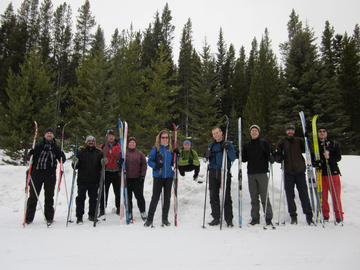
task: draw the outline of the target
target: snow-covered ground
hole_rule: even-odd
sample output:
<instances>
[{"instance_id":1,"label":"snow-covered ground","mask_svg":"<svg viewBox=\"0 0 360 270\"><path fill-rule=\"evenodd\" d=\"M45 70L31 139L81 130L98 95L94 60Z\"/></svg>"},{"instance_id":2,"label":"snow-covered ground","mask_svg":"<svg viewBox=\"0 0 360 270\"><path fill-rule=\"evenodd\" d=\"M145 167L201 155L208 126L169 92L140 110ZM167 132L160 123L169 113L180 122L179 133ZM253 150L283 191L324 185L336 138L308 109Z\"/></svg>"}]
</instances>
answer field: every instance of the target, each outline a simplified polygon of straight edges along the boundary
<instances>
[{"instance_id":1,"label":"snow-covered ground","mask_svg":"<svg viewBox=\"0 0 360 270\"><path fill-rule=\"evenodd\" d=\"M67 203L64 184L61 190L54 223L51 228L47 228L38 205L34 223L24 229L22 225L24 203L25 167L18 166L0 165L0 259L1 269L52 269L97 269L225 269L349 269L358 269L360 261L360 183L356 170L360 163L360 156L344 156L340 164L342 175L342 199L344 211L344 227L336 226L332 223L334 216L324 230L321 226L313 227L307 226L297 197L299 225L289 225L289 218L286 213L286 225L278 227L274 230L263 230L262 226L251 228L246 225L250 218L250 202L247 184L246 164L243 164L244 177L243 182L243 216L244 227L238 228L237 179L237 161L232 165L232 195L235 227L231 228L224 227L220 232L219 227L202 229L204 192L205 184L193 183L191 172L179 180L179 200L178 227L161 227L161 211L159 203L154 221L155 228L145 228L134 199L134 224L127 225L113 212L114 198L111 189L107 212L107 220L99 223L95 229L87 219L82 226L73 223L66 227ZM279 200L280 168L276 163L274 169L274 187L275 200L273 221L277 221ZM152 171L149 167L146 178L145 196L148 207L151 198L152 184ZM68 190L70 190L72 175L71 162L65 162L65 177ZM169 218L173 224L173 197ZM211 221L209 203L205 220ZM205 166L202 162L201 173L205 178ZM43 191L41 197L43 201Z\"/></svg>"}]
</instances>

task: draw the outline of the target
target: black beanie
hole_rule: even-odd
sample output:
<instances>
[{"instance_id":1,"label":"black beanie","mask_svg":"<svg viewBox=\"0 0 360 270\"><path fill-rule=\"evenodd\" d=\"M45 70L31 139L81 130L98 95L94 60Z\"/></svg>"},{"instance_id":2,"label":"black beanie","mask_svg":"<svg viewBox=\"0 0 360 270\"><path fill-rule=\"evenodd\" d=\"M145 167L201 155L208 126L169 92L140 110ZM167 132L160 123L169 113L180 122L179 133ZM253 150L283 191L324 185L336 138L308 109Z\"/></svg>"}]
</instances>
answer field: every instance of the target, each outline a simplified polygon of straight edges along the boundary
<instances>
[{"instance_id":1,"label":"black beanie","mask_svg":"<svg viewBox=\"0 0 360 270\"><path fill-rule=\"evenodd\" d=\"M108 129L108 135L114 135L115 136L114 130L110 129L109 131Z\"/></svg>"},{"instance_id":2,"label":"black beanie","mask_svg":"<svg viewBox=\"0 0 360 270\"><path fill-rule=\"evenodd\" d=\"M54 137L55 136L55 132L53 128L49 127L45 129L44 134L45 134L49 132L53 133Z\"/></svg>"}]
</instances>

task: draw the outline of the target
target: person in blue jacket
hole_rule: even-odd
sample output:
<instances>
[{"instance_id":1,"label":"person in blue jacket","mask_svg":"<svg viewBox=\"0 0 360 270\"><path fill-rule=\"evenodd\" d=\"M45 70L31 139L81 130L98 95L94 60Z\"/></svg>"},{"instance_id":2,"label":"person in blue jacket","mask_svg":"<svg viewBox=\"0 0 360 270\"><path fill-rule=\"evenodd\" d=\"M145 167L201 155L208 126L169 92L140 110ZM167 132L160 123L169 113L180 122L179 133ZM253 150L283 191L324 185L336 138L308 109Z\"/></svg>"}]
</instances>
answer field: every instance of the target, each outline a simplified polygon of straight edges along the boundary
<instances>
[{"instance_id":1,"label":"person in blue jacket","mask_svg":"<svg viewBox=\"0 0 360 270\"><path fill-rule=\"evenodd\" d=\"M166 226L170 226L170 222L168 220L168 214L170 205L171 191L173 179L173 166L174 156L171 139L169 132L165 130L161 130L158 135L157 134L155 145L150 152L148 160L148 164L153 170L153 192L146 221L144 225L147 227L152 226L154 216L156 209L162 190L164 190L163 206L162 211L162 225Z\"/></svg>"},{"instance_id":2,"label":"person in blue jacket","mask_svg":"<svg viewBox=\"0 0 360 270\"><path fill-rule=\"evenodd\" d=\"M210 143L207 151L206 156L209 160L210 164L209 177L209 185L211 212L213 219L209 224L211 226L220 225L220 199L219 192L221 184L221 172L223 153L225 148L227 155L227 173L225 194L224 211L224 216L228 227L233 227L233 221L232 223L233 215L232 209L231 190L231 175L230 170L231 164L236 158L236 154L232 143L224 140L222 131L218 126L212 130L214 141Z\"/></svg>"}]
</instances>

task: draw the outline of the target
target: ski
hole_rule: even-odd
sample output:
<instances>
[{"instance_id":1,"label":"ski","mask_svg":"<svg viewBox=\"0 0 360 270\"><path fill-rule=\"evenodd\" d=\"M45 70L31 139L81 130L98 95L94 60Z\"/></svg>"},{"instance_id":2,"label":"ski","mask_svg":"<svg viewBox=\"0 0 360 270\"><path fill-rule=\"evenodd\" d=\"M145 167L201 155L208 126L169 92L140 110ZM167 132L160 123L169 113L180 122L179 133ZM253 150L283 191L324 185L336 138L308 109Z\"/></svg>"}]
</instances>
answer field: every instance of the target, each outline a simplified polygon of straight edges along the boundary
<instances>
[{"instance_id":1,"label":"ski","mask_svg":"<svg viewBox=\"0 0 360 270\"><path fill-rule=\"evenodd\" d=\"M56 193L55 206L54 208L53 221L54 219L57 207L58 199L62 178L64 172L63 171L63 167L62 156L61 154L60 160L59 171L59 175L57 188ZM64 136L64 134L65 128L68 123L65 123L62 129L61 146L61 153L63 152ZM67 191L66 189L66 193L67 195Z\"/></svg>"},{"instance_id":2,"label":"ski","mask_svg":"<svg viewBox=\"0 0 360 270\"><path fill-rule=\"evenodd\" d=\"M33 154L30 158L29 165L27 172L26 184L25 193L24 211L24 215L23 226L24 228L26 225L26 221L27 203L29 195L29 187L31 175L31 171L33 162ZM33 140L32 149L33 151L34 149L37 137L38 131L38 125L36 121L34 121L35 128Z\"/></svg>"},{"instance_id":3,"label":"ski","mask_svg":"<svg viewBox=\"0 0 360 270\"><path fill-rule=\"evenodd\" d=\"M238 146L239 150L238 163L238 213L239 223L239 227L242 228L242 142L241 137L242 139L242 134L241 117L239 117L238 120Z\"/></svg>"},{"instance_id":4,"label":"ski","mask_svg":"<svg viewBox=\"0 0 360 270\"><path fill-rule=\"evenodd\" d=\"M300 111L299 114L301 120L304 138L305 147L306 165L306 170L308 179L309 187L310 198L313 214L314 217L318 217L316 218L317 220L320 212L321 214L321 208L319 204L319 202L317 188L315 180L314 172L311 159L311 153L310 151L308 139L306 133L306 124L305 115L303 111ZM315 196L316 204L315 206L314 195ZM323 224L322 219L321 222Z\"/></svg>"},{"instance_id":5,"label":"ski","mask_svg":"<svg viewBox=\"0 0 360 270\"><path fill-rule=\"evenodd\" d=\"M105 169L106 165L105 162L102 162L102 167L100 180L98 190L97 202L96 205L94 218L93 225L95 228L98 221L98 216L100 204L100 202L103 191L105 179ZM108 141L109 129L106 133L105 140L105 142L103 150L103 159L106 159L107 155Z\"/></svg>"},{"instance_id":6,"label":"ski","mask_svg":"<svg viewBox=\"0 0 360 270\"><path fill-rule=\"evenodd\" d=\"M207 190L209 179L210 162L209 158L206 158L206 176L205 193L204 204L203 219L203 223L202 228L206 228L205 225L206 208L207 194ZM207 152L210 153L211 150L209 146Z\"/></svg>"},{"instance_id":7,"label":"ski","mask_svg":"<svg viewBox=\"0 0 360 270\"><path fill-rule=\"evenodd\" d=\"M118 128L120 141L121 149L121 153L123 160L121 172L121 178L120 199L120 221L123 217L125 212L126 219L126 223L130 225L130 219L129 215L128 202L127 185L126 176L126 155L127 133L128 127L126 121L122 122L119 118L118 123Z\"/></svg>"},{"instance_id":8,"label":"ski","mask_svg":"<svg viewBox=\"0 0 360 270\"><path fill-rule=\"evenodd\" d=\"M174 154L174 173L173 178L174 184L174 225L177 226L178 224L177 220L178 204L178 198L177 194L178 188L178 159L176 154ZM178 148L177 147L177 127L173 122L174 134L174 149Z\"/></svg>"},{"instance_id":9,"label":"ski","mask_svg":"<svg viewBox=\"0 0 360 270\"><path fill-rule=\"evenodd\" d=\"M123 153L123 163L122 170L123 174L124 194L123 192L124 198L124 204L126 219L126 223L129 224L130 224L130 220L128 202L128 196L127 185L126 166L126 156L127 144L127 140L128 126L126 121L124 121L124 145L122 149Z\"/></svg>"},{"instance_id":10,"label":"ski","mask_svg":"<svg viewBox=\"0 0 360 270\"><path fill-rule=\"evenodd\" d=\"M78 162L74 161L73 166L73 171L72 182L71 186L70 199L68 208L68 212L67 217L66 226L68 226L69 221L71 224L72 220L71 221L72 203L73 197L75 182L77 173L76 170L77 163ZM74 157L77 157L77 137L75 137Z\"/></svg>"},{"instance_id":11,"label":"ski","mask_svg":"<svg viewBox=\"0 0 360 270\"><path fill-rule=\"evenodd\" d=\"M221 184L220 188L221 192L220 211L220 230L222 229L224 204L225 200L226 190L227 167L227 153L225 148L223 151L222 163L221 172ZM225 134L224 141L227 141L228 134L229 120L228 116L226 114L225 116L226 119L225 124Z\"/></svg>"},{"instance_id":12,"label":"ski","mask_svg":"<svg viewBox=\"0 0 360 270\"><path fill-rule=\"evenodd\" d=\"M314 115L312 121L312 126L313 144L315 161L318 163L320 162L320 156L318 140L317 131L317 124L316 126L318 115ZM322 172L321 168L317 167L316 169L317 189L318 194L317 194L319 209L322 210ZM323 216L321 215L322 216L317 216L317 223L320 217L323 222ZM323 224L324 226L324 221Z\"/></svg>"}]
</instances>

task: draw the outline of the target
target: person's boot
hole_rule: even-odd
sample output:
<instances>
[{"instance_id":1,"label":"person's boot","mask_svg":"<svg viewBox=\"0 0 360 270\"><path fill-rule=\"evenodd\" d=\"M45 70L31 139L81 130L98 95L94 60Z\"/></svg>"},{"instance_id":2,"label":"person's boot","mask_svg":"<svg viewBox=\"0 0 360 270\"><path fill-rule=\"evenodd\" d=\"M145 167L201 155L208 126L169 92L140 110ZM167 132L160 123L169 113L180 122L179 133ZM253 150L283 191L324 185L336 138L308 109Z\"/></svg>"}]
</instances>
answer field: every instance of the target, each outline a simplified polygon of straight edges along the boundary
<instances>
[{"instance_id":1,"label":"person's boot","mask_svg":"<svg viewBox=\"0 0 360 270\"><path fill-rule=\"evenodd\" d=\"M232 221L233 220L228 220L230 221L226 221L227 225L227 227L233 227L234 225Z\"/></svg>"},{"instance_id":2,"label":"person's boot","mask_svg":"<svg viewBox=\"0 0 360 270\"><path fill-rule=\"evenodd\" d=\"M315 224L313 220L312 215L306 215L306 219L307 223L309 226L314 225L315 225Z\"/></svg>"},{"instance_id":3,"label":"person's boot","mask_svg":"<svg viewBox=\"0 0 360 270\"><path fill-rule=\"evenodd\" d=\"M81 217L77 217L76 225L77 224L83 224L83 218Z\"/></svg>"},{"instance_id":4,"label":"person's boot","mask_svg":"<svg viewBox=\"0 0 360 270\"><path fill-rule=\"evenodd\" d=\"M146 212L142 212L141 215L142 220L145 221L146 221L147 217Z\"/></svg>"},{"instance_id":5,"label":"person's boot","mask_svg":"<svg viewBox=\"0 0 360 270\"><path fill-rule=\"evenodd\" d=\"M217 219L213 219L212 221L208 223L210 226L215 226L220 224L220 221Z\"/></svg>"},{"instance_id":6,"label":"person's boot","mask_svg":"<svg viewBox=\"0 0 360 270\"><path fill-rule=\"evenodd\" d=\"M171 224L167 219L163 219L162 221L162 225L163 227L166 226L170 226Z\"/></svg>"},{"instance_id":7,"label":"person's boot","mask_svg":"<svg viewBox=\"0 0 360 270\"><path fill-rule=\"evenodd\" d=\"M250 223L249 224L249 225L254 226L258 224L259 224L259 220L253 219L252 219Z\"/></svg>"},{"instance_id":8,"label":"person's boot","mask_svg":"<svg viewBox=\"0 0 360 270\"><path fill-rule=\"evenodd\" d=\"M291 216L291 220L290 223L294 225L297 225L298 221L297 222L297 217L295 216Z\"/></svg>"},{"instance_id":9,"label":"person's boot","mask_svg":"<svg viewBox=\"0 0 360 270\"><path fill-rule=\"evenodd\" d=\"M120 208L116 208L116 215L120 215Z\"/></svg>"},{"instance_id":10,"label":"person's boot","mask_svg":"<svg viewBox=\"0 0 360 270\"><path fill-rule=\"evenodd\" d=\"M147 219L145 223L144 224L145 227L153 227L153 221L148 219Z\"/></svg>"}]
</instances>

